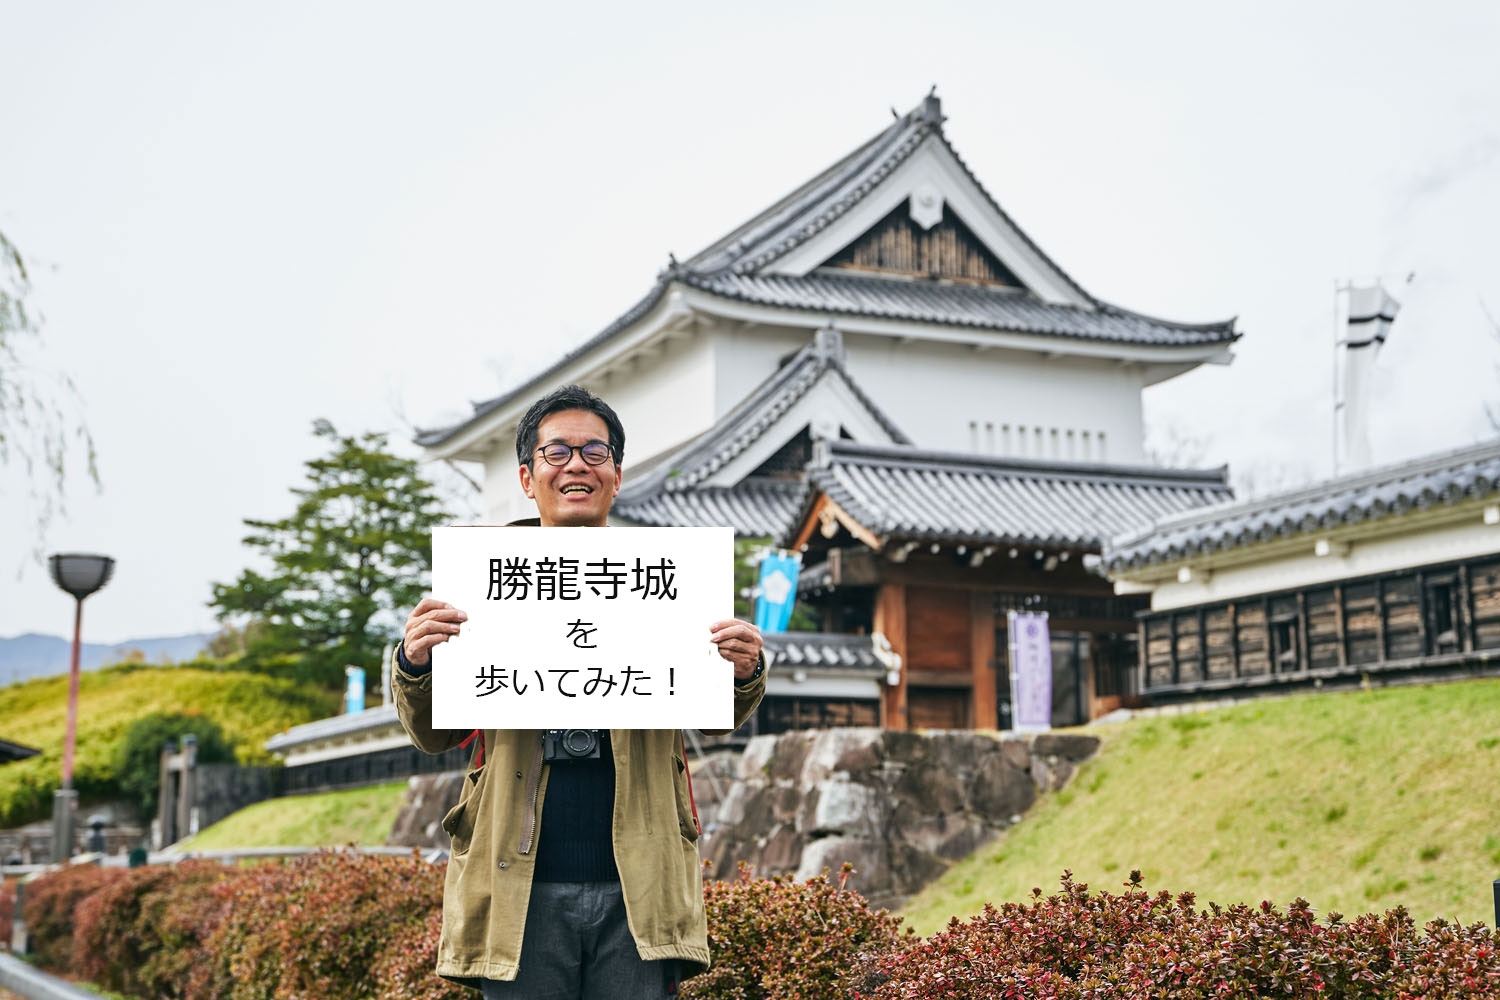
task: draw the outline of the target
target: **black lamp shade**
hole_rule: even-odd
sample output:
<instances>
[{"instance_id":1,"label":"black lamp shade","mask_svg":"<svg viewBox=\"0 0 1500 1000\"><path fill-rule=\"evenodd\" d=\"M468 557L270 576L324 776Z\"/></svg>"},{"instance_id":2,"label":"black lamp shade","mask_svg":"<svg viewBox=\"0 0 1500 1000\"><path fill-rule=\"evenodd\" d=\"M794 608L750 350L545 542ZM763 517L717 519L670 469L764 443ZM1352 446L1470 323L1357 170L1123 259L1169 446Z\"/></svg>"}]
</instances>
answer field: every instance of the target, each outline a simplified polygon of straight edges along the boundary
<instances>
[{"instance_id":1,"label":"black lamp shade","mask_svg":"<svg viewBox=\"0 0 1500 1000\"><path fill-rule=\"evenodd\" d=\"M114 558L106 556L89 554L66 553L49 556L49 564L52 578L59 587L81 600L102 588L110 579L114 565Z\"/></svg>"}]
</instances>

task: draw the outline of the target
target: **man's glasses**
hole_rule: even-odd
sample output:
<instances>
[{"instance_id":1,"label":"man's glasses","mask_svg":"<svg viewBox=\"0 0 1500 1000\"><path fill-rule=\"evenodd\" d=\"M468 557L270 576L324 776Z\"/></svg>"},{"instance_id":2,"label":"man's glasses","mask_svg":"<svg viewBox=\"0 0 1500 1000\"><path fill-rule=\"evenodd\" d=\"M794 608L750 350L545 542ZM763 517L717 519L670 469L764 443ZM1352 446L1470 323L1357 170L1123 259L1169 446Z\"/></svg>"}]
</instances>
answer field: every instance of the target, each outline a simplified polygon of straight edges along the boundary
<instances>
[{"instance_id":1,"label":"man's glasses","mask_svg":"<svg viewBox=\"0 0 1500 1000\"><path fill-rule=\"evenodd\" d=\"M536 450L547 463L554 466L565 466L570 462L574 451L578 452L585 463L591 466L599 466L609 461L612 456L612 448L605 442L595 440L580 446L570 446L556 441Z\"/></svg>"}]
</instances>

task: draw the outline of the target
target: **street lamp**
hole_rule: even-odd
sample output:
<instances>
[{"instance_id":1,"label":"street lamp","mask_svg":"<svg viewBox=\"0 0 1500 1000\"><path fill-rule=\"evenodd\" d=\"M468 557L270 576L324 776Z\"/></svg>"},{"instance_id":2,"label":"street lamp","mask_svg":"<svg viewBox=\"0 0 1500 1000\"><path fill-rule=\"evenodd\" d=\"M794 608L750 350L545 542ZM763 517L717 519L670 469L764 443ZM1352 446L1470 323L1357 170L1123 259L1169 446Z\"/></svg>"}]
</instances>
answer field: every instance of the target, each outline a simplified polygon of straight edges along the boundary
<instances>
[{"instance_id":1,"label":"street lamp","mask_svg":"<svg viewBox=\"0 0 1500 1000\"><path fill-rule=\"evenodd\" d=\"M85 598L102 588L110 579L114 565L114 558L98 555L68 553L49 556L50 573L55 583L76 599L74 635L72 649L64 751L62 765L62 786L54 798L52 860L55 864L72 856L73 824L77 795L72 786L76 738L77 708L80 670L82 604Z\"/></svg>"}]
</instances>

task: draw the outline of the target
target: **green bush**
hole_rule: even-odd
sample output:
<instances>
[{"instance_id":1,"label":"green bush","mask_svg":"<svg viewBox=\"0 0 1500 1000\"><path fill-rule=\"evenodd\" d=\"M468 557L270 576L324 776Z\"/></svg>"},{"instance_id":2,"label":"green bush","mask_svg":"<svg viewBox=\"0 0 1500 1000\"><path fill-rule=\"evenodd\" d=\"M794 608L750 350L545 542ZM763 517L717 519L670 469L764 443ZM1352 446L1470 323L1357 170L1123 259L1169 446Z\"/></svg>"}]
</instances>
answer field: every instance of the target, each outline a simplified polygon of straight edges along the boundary
<instances>
[{"instance_id":1,"label":"green bush","mask_svg":"<svg viewBox=\"0 0 1500 1000\"><path fill-rule=\"evenodd\" d=\"M756 879L743 863L736 880L706 882L705 899L712 967L706 972L682 983L683 1000L834 1000L847 995L846 980L859 969L863 955L887 952L901 942L900 919L882 910L871 912L861 894L842 888L850 869L847 865L836 886L825 874L801 883L786 877Z\"/></svg>"},{"instance_id":2,"label":"green bush","mask_svg":"<svg viewBox=\"0 0 1500 1000\"><path fill-rule=\"evenodd\" d=\"M270 737L294 725L331 715L338 709L337 694L287 680L242 672L201 668L197 666L157 667L127 664L84 673L81 677L74 784L83 803L121 795L117 769L121 748L132 721L152 713L180 711L182 706L200 707L219 720L240 764L268 764L273 761L262 745ZM54 791L58 788L67 698L67 676L33 680L4 688L6 739L42 748L40 755L0 767L0 827L11 827L49 817Z\"/></svg>"},{"instance_id":3,"label":"green bush","mask_svg":"<svg viewBox=\"0 0 1500 1000\"><path fill-rule=\"evenodd\" d=\"M160 759L164 744L170 741L181 749L182 738L190 733L198 740L197 761L204 764L231 762L234 758L233 750L218 723L206 715L175 712L156 712L140 717L131 723L117 752L115 763L115 777L120 791L135 804L144 818L156 815L160 783Z\"/></svg>"}]
</instances>

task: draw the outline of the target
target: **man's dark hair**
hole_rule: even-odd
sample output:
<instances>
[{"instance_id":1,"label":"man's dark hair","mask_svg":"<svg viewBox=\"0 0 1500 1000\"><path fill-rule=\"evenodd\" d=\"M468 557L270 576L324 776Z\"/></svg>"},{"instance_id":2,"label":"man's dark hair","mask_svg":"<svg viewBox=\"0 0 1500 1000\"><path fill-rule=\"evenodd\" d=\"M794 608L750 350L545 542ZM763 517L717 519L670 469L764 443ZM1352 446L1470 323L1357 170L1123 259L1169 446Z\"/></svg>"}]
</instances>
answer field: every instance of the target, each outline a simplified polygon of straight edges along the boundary
<instances>
[{"instance_id":1,"label":"man's dark hair","mask_svg":"<svg viewBox=\"0 0 1500 1000\"><path fill-rule=\"evenodd\" d=\"M530 468L538 445L539 426L543 419L554 413L572 410L583 410L598 415L607 427L611 452L616 466L622 466L625 437L623 426L615 411L604 400L581 386L573 384L558 389L536 401L528 410L519 423L516 432L516 446L519 463Z\"/></svg>"}]
</instances>

